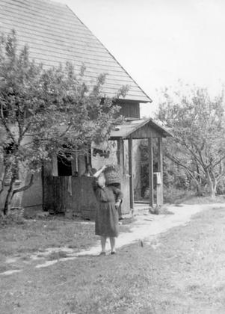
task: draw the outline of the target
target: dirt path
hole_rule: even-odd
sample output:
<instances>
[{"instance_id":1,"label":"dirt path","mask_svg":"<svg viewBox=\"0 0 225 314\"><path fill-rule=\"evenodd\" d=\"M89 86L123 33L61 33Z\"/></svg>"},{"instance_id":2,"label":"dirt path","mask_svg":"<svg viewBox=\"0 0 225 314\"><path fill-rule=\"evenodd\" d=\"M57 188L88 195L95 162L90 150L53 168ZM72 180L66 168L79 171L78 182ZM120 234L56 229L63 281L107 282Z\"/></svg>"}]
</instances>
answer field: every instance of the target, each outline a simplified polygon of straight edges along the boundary
<instances>
[{"instance_id":1,"label":"dirt path","mask_svg":"<svg viewBox=\"0 0 225 314\"><path fill-rule=\"evenodd\" d=\"M221 207L221 204L199 205L191 205L182 204L178 205L171 205L167 207L168 212L172 214L160 215L152 215L147 211L140 213L136 215L134 221L130 225L129 232L123 233L118 237L117 242L117 248L120 248L126 245L128 245L141 240L145 242L151 242L154 237L171 229L171 228L187 224L191 219L195 215L200 212L206 210L213 208ZM99 244L91 248L82 252L78 253L78 255L99 255ZM108 249L110 249L109 246L109 240L108 243Z\"/></svg>"},{"instance_id":2,"label":"dirt path","mask_svg":"<svg viewBox=\"0 0 225 314\"><path fill-rule=\"evenodd\" d=\"M199 205L189 205L179 204L181 205L167 206L167 215L152 215L146 210L136 214L133 221L129 226L129 232L122 233L117 240L117 248L119 249L127 245L140 241L147 243L151 243L154 247L154 241L157 236L171 229L171 228L187 224L190 220L192 216L202 211L212 208L221 207L221 204ZM11 257L6 260L6 264L13 265L13 268L1 273L0 276L12 275L23 271L30 264L32 264L34 268L38 269L48 267L60 262L65 262L73 260L81 256L93 255L94 256L99 254L99 243L90 248L82 250L79 252L67 247L55 247L46 249L44 252L35 252L28 257L24 258L23 256L17 257ZM107 246L109 251L109 240ZM53 257L49 260L50 255Z\"/></svg>"},{"instance_id":3,"label":"dirt path","mask_svg":"<svg viewBox=\"0 0 225 314\"><path fill-rule=\"evenodd\" d=\"M118 239L117 243L117 247L121 247L125 245L130 244L139 240L147 241L151 241L152 237L156 236L167 231L171 228L187 224L191 219L195 215L200 212L212 208L221 207L221 204L199 205L189 205L181 204L176 206L171 205L167 207L168 212L172 214L160 215L152 215L148 213L137 215L135 220L130 230L132 233L126 233L121 235Z\"/></svg>"}]
</instances>

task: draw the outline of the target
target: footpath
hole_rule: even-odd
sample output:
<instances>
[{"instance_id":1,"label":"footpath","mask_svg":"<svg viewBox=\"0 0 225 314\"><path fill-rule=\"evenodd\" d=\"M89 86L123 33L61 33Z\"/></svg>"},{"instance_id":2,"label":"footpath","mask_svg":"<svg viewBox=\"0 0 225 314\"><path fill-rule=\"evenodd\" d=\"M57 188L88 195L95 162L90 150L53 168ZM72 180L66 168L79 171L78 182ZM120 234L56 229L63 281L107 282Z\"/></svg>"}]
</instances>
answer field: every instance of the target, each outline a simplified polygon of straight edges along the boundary
<instances>
[{"instance_id":1,"label":"footpath","mask_svg":"<svg viewBox=\"0 0 225 314\"><path fill-rule=\"evenodd\" d=\"M129 230L128 232L124 232L119 235L116 246L118 251L122 247L139 241L141 245L148 244L154 247L156 242L157 236L175 227L184 225L188 223L194 215L211 208L217 208L222 206L222 204L215 204L193 205L179 204L181 205L169 205L166 209L165 214L155 215L151 214L148 210L139 210L134 216L131 222L127 225ZM0 274L0 276L4 276L11 275L15 273L21 272L25 269L27 264L33 264L33 267L38 269L48 267L60 262L64 262L78 258L79 256L98 255L100 251L99 241L96 245L90 248L77 252L70 248L65 247L53 248L49 248L42 252L37 252L31 255L29 261L27 261L21 265L22 261L17 258L10 258L5 262L9 265L13 265L17 264L20 265L19 269L8 270ZM48 260L48 256L53 253L62 253L62 258L60 258L53 260ZM109 253L109 243L107 243L107 248ZM67 256L63 256L63 254Z\"/></svg>"}]
</instances>

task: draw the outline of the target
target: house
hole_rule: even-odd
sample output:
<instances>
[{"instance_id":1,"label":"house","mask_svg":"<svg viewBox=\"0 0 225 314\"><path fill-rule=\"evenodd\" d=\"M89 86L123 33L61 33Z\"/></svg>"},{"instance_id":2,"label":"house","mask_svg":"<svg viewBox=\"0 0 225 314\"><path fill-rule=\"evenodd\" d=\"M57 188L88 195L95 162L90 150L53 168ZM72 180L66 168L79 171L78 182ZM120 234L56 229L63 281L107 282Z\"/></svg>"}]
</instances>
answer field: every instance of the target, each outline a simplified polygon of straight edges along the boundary
<instances>
[{"instance_id":1,"label":"house","mask_svg":"<svg viewBox=\"0 0 225 314\"><path fill-rule=\"evenodd\" d=\"M93 156L94 149L101 152L101 148L92 147L92 153L88 156L74 156L73 161L65 167L57 157L44 169L42 175L37 176L32 188L17 197L20 206L46 209L57 206L63 211L70 206L76 212L84 212L95 205L92 194L88 199L86 197L90 182L89 178L82 178L81 174L85 171L85 164L92 163L93 168L98 168L101 163L118 163L121 168L122 180L122 185L125 195L123 212L127 214L134 206L134 168L135 160L132 156L134 148L133 141L145 138L149 138L150 192L150 204L153 205L152 139L156 137L159 142L159 171L162 175L162 138L169 134L152 120L140 120L140 103L150 103L151 100L114 57L81 21L68 6L49 0L0 0L0 33L9 33L12 29L16 30L19 46L29 45L30 57L39 63L43 63L45 67L56 66L67 61L72 62L77 70L84 64L86 68L85 79L87 85L92 86L95 82L98 75L106 73L106 82L103 88L102 96L114 97L122 86L130 86L125 98L116 100L121 107L120 113L127 119L120 129L112 132L111 139L115 144L108 159L98 154ZM162 189L160 193L162 203ZM73 175L78 173L78 178Z\"/></svg>"}]
</instances>

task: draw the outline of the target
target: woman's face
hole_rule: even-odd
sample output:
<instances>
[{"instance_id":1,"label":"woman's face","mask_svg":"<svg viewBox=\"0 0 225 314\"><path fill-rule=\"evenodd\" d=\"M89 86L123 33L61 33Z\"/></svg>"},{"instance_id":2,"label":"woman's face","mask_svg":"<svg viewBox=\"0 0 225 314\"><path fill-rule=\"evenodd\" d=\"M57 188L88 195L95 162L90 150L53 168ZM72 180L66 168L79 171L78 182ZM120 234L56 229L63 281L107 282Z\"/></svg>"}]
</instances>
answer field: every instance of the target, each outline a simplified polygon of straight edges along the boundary
<instances>
[{"instance_id":1,"label":"woman's face","mask_svg":"<svg viewBox=\"0 0 225 314\"><path fill-rule=\"evenodd\" d=\"M105 185L106 180L104 174L101 174L98 179L98 184L100 187L104 187Z\"/></svg>"},{"instance_id":2,"label":"woman's face","mask_svg":"<svg viewBox=\"0 0 225 314\"><path fill-rule=\"evenodd\" d=\"M90 167L92 166L88 164L87 167L87 171L90 172L92 168Z\"/></svg>"}]
</instances>

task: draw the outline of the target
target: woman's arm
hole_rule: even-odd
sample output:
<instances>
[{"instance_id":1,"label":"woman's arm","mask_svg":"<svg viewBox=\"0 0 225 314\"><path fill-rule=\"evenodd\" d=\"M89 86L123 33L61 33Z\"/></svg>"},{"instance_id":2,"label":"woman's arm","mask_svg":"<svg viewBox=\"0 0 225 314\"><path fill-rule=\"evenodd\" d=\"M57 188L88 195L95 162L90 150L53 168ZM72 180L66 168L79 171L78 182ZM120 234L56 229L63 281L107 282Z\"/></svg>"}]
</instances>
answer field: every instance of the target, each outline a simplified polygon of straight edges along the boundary
<instances>
[{"instance_id":1,"label":"woman's arm","mask_svg":"<svg viewBox=\"0 0 225 314\"><path fill-rule=\"evenodd\" d=\"M93 176L93 177L98 178L100 175L107 167L105 165L97 171Z\"/></svg>"},{"instance_id":2,"label":"woman's arm","mask_svg":"<svg viewBox=\"0 0 225 314\"><path fill-rule=\"evenodd\" d=\"M93 176L94 179L92 184L95 195L96 194L98 189L100 188L98 182L98 178L102 172L106 169L106 166L104 166L98 170Z\"/></svg>"},{"instance_id":3,"label":"woman's arm","mask_svg":"<svg viewBox=\"0 0 225 314\"><path fill-rule=\"evenodd\" d=\"M115 204L117 208L119 207L123 200L123 194L122 192L119 188L113 187L112 186L113 192L116 198L115 200L116 204Z\"/></svg>"}]
</instances>

